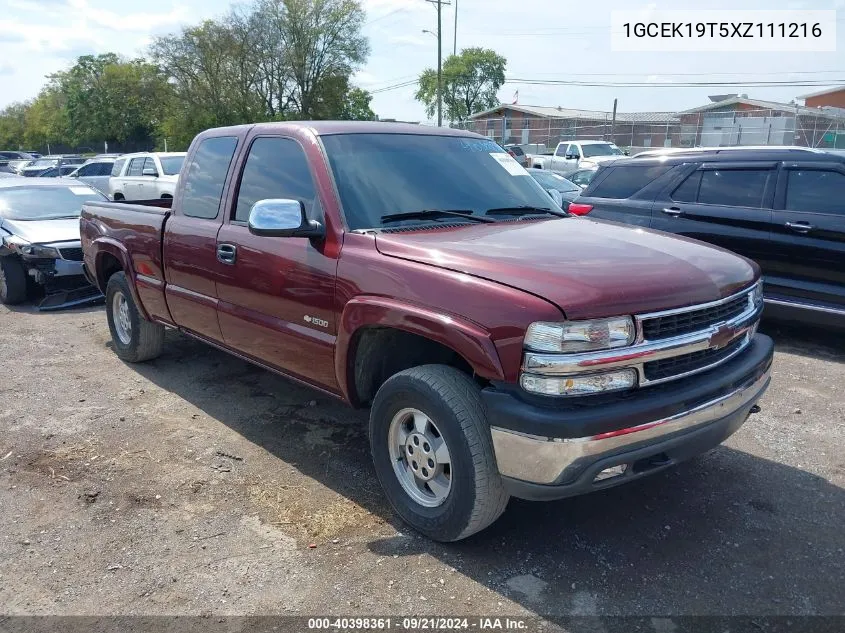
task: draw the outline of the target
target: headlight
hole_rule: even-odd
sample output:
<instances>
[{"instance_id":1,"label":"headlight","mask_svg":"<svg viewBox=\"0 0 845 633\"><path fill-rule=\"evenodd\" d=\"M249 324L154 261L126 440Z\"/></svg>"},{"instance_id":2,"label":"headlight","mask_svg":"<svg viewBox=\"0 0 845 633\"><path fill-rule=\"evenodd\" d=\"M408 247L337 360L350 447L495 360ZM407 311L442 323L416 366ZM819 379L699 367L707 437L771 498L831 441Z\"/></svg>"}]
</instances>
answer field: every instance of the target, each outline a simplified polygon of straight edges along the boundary
<instances>
[{"instance_id":1,"label":"headlight","mask_svg":"<svg viewBox=\"0 0 845 633\"><path fill-rule=\"evenodd\" d=\"M762 304L763 300L763 284L762 280L757 282L752 291L751 295L754 306L758 306Z\"/></svg>"},{"instance_id":2,"label":"headlight","mask_svg":"<svg viewBox=\"0 0 845 633\"><path fill-rule=\"evenodd\" d=\"M634 342L635 336L635 327L631 317L614 317L616 318L563 322L559 323L537 322L530 325L526 334L524 344L528 350L558 353L565 353L604 350L627 346Z\"/></svg>"},{"instance_id":3,"label":"headlight","mask_svg":"<svg viewBox=\"0 0 845 633\"><path fill-rule=\"evenodd\" d=\"M43 258L58 259L61 257L57 248L51 247L29 244L27 245L23 245L18 247L19 252L28 257L37 258Z\"/></svg>"},{"instance_id":4,"label":"headlight","mask_svg":"<svg viewBox=\"0 0 845 633\"><path fill-rule=\"evenodd\" d=\"M635 369L624 369L622 370L576 376L556 377L549 377L526 374L521 375L521 386L525 391L541 395L554 396L571 396L586 395L628 389L635 387L637 383L637 375Z\"/></svg>"}]
</instances>

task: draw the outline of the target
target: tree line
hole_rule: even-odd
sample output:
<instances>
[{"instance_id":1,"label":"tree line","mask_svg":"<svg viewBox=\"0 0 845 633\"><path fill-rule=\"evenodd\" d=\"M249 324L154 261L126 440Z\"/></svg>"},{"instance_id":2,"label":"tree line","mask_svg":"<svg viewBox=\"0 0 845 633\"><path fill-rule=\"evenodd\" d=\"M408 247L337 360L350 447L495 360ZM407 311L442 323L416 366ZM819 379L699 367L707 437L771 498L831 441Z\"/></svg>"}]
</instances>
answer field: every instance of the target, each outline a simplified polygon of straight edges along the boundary
<instances>
[{"instance_id":1,"label":"tree line","mask_svg":"<svg viewBox=\"0 0 845 633\"><path fill-rule=\"evenodd\" d=\"M0 112L0 149L14 149L80 151L100 151L106 142L111 149L125 151L160 149L183 150L197 133L210 127L262 121L329 119L374 119L370 94L352 84L351 75L365 63L369 53L369 42L362 32L365 16L359 0L256 0L251 6L232 9L229 14L154 40L145 59L127 59L114 53L81 56L71 68L48 76L46 85L33 100L11 104Z\"/></svg>"}]
</instances>

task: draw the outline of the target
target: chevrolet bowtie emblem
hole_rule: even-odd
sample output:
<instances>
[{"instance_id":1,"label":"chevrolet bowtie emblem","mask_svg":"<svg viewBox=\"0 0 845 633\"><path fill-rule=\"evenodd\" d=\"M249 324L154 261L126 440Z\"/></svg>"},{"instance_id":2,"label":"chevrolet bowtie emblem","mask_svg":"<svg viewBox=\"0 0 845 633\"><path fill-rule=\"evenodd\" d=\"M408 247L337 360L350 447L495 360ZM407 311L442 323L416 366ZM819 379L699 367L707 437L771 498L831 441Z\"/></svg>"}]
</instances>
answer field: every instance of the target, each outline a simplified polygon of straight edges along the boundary
<instances>
[{"instance_id":1,"label":"chevrolet bowtie emblem","mask_svg":"<svg viewBox=\"0 0 845 633\"><path fill-rule=\"evenodd\" d=\"M712 334L709 340L709 346L712 348L721 348L727 345L735 339L741 332L734 327L726 325L722 325L716 332Z\"/></svg>"}]
</instances>

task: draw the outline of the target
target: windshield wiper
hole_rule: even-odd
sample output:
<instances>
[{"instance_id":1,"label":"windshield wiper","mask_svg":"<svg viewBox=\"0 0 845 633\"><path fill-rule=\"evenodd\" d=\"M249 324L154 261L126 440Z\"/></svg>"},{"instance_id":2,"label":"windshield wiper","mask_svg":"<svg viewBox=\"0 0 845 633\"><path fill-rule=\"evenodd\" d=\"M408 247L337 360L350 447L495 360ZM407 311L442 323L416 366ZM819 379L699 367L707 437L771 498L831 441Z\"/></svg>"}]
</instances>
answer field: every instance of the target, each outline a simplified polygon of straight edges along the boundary
<instances>
[{"instance_id":1,"label":"windshield wiper","mask_svg":"<svg viewBox=\"0 0 845 633\"><path fill-rule=\"evenodd\" d=\"M455 217L477 222L483 222L487 223L496 221L491 218L473 215L473 211L457 209L450 210L442 209L424 209L422 210L384 215L380 218L382 222L388 222L417 219L432 219L450 217Z\"/></svg>"},{"instance_id":2,"label":"windshield wiper","mask_svg":"<svg viewBox=\"0 0 845 633\"><path fill-rule=\"evenodd\" d=\"M547 207L536 207L528 205L522 205L511 207L493 208L486 211L485 215L503 215L522 216L542 214L548 214L563 217L567 217L567 213L561 211L557 211Z\"/></svg>"}]
</instances>

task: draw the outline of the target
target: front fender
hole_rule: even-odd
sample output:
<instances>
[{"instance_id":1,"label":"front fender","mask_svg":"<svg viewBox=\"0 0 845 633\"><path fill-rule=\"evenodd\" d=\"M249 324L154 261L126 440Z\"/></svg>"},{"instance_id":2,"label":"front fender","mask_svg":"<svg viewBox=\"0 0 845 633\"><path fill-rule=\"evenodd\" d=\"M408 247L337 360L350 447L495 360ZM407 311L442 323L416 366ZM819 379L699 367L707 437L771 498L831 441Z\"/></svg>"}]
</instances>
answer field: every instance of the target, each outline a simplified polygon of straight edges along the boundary
<instances>
[{"instance_id":1,"label":"front fender","mask_svg":"<svg viewBox=\"0 0 845 633\"><path fill-rule=\"evenodd\" d=\"M384 297L372 296L362 296L350 300L344 307L338 326L338 334L336 343L335 368L338 383L344 396L349 400L351 392L348 366L351 343L357 331L365 327L388 327L418 335L448 347L464 359L478 376L492 380L504 380L505 376L496 348L489 333L476 323L442 312L434 311L424 307Z\"/></svg>"}]
</instances>

